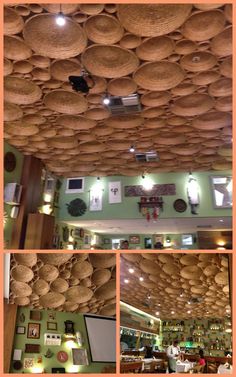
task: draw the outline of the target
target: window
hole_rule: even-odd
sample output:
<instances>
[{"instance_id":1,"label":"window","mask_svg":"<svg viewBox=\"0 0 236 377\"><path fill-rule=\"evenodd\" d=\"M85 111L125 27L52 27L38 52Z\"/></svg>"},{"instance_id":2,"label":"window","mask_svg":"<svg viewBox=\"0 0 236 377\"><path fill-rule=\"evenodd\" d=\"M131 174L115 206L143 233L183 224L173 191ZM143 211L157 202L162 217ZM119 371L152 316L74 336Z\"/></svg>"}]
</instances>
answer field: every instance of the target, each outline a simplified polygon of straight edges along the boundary
<instances>
[{"instance_id":1,"label":"window","mask_svg":"<svg viewBox=\"0 0 236 377\"><path fill-rule=\"evenodd\" d=\"M66 188L65 193L83 193L84 191L84 178L77 177L79 178L68 178L66 184Z\"/></svg>"},{"instance_id":2,"label":"window","mask_svg":"<svg viewBox=\"0 0 236 377\"><path fill-rule=\"evenodd\" d=\"M232 206L232 176L225 176L221 175L223 176L212 176L210 177L211 181L213 196L213 200L214 208L231 208Z\"/></svg>"},{"instance_id":3,"label":"window","mask_svg":"<svg viewBox=\"0 0 236 377\"><path fill-rule=\"evenodd\" d=\"M182 245L187 246L193 245L193 236L190 234L185 234L187 235L182 235Z\"/></svg>"}]
</instances>

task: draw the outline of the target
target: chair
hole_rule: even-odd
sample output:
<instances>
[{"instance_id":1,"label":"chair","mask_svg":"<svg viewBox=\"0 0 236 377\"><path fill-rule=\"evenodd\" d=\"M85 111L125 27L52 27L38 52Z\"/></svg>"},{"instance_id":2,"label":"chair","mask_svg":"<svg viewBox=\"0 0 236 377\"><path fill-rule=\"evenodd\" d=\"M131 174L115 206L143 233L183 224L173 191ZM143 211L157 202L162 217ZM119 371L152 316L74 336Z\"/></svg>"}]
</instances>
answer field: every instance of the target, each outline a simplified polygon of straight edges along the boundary
<instances>
[{"instance_id":1,"label":"chair","mask_svg":"<svg viewBox=\"0 0 236 377\"><path fill-rule=\"evenodd\" d=\"M161 361L156 362L155 373L166 373L166 371L168 367L168 362L163 360Z\"/></svg>"},{"instance_id":2,"label":"chair","mask_svg":"<svg viewBox=\"0 0 236 377\"><path fill-rule=\"evenodd\" d=\"M145 365L144 363L144 368L143 373L154 373L156 371L156 367L158 362L154 360L152 361L151 362L151 363Z\"/></svg>"},{"instance_id":3,"label":"chair","mask_svg":"<svg viewBox=\"0 0 236 377\"><path fill-rule=\"evenodd\" d=\"M208 363L207 366L207 373L213 373L211 374L216 373L217 373L217 365L213 363Z\"/></svg>"},{"instance_id":4,"label":"chair","mask_svg":"<svg viewBox=\"0 0 236 377\"><path fill-rule=\"evenodd\" d=\"M193 373L195 373L199 374L204 373L205 367L205 365L198 365L194 366L193 370L192 368Z\"/></svg>"},{"instance_id":5,"label":"chair","mask_svg":"<svg viewBox=\"0 0 236 377\"><path fill-rule=\"evenodd\" d=\"M120 373L141 373L142 371L143 363L142 361L138 361L136 362L131 362L121 363L120 366Z\"/></svg>"}]
</instances>

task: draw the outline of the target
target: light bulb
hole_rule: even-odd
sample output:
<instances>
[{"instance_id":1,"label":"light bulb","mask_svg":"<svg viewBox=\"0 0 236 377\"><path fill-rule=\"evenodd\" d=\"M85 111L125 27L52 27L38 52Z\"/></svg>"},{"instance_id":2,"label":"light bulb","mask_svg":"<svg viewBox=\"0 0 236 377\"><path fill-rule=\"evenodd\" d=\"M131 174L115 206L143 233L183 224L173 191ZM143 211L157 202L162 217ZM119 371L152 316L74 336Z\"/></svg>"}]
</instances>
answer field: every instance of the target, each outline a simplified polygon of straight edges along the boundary
<instances>
[{"instance_id":1,"label":"light bulb","mask_svg":"<svg viewBox=\"0 0 236 377\"><path fill-rule=\"evenodd\" d=\"M65 22L65 18L62 12L59 12L56 18L56 22L58 26L64 26L66 21Z\"/></svg>"},{"instance_id":2,"label":"light bulb","mask_svg":"<svg viewBox=\"0 0 236 377\"><path fill-rule=\"evenodd\" d=\"M130 152L133 153L135 152L135 150L134 146L131 146L129 149Z\"/></svg>"},{"instance_id":3,"label":"light bulb","mask_svg":"<svg viewBox=\"0 0 236 377\"><path fill-rule=\"evenodd\" d=\"M144 281L144 278L143 277L139 277L140 282L141 281Z\"/></svg>"},{"instance_id":4,"label":"light bulb","mask_svg":"<svg viewBox=\"0 0 236 377\"><path fill-rule=\"evenodd\" d=\"M110 101L111 100L107 97L106 96L103 100L103 102L105 105L109 105Z\"/></svg>"},{"instance_id":5,"label":"light bulb","mask_svg":"<svg viewBox=\"0 0 236 377\"><path fill-rule=\"evenodd\" d=\"M134 273L134 269L133 268L129 268L129 270L127 270L131 273Z\"/></svg>"}]
</instances>

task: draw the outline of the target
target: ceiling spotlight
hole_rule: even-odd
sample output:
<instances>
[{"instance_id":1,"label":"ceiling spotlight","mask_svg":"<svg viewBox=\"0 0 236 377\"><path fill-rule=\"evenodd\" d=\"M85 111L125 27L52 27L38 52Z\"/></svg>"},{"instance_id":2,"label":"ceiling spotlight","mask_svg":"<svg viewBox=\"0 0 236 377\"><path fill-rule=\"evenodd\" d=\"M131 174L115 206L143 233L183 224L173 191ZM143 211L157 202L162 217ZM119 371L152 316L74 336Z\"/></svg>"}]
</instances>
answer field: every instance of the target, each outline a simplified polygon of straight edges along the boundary
<instances>
[{"instance_id":1,"label":"ceiling spotlight","mask_svg":"<svg viewBox=\"0 0 236 377\"><path fill-rule=\"evenodd\" d=\"M129 280L128 279L124 279L124 283L127 283L125 284L129 283Z\"/></svg>"},{"instance_id":2,"label":"ceiling spotlight","mask_svg":"<svg viewBox=\"0 0 236 377\"><path fill-rule=\"evenodd\" d=\"M180 297L183 297L183 293L182 294L181 292Z\"/></svg>"},{"instance_id":3,"label":"ceiling spotlight","mask_svg":"<svg viewBox=\"0 0 236 377\"><path fill-rule=\"evenodd\" d=\"M129 270L128 270L131 274L134 273L134 269L133 268L129 268Z\"/></svg>"},{"instance_id":4,"label":"ceiling spotlight","mask_svg":"<svg viewBox=\"0 0 236 377\"><path fill-rule=\"evenodd\" d=\"M158 306L161 306L161 304L158 304Z\"/></svg>"},{"instance_id":5,"label":"ceiling spotlight","mask_svg":"<svg viewBox=\"0 0 236 377\"><path fill-rule=\"evenodd\" d=\"M159 315L160 313L158 311L154 314Z\"/></svg>"},{"instance_id":6,"label":"ceiling spotlight","mask_svg":"<svg viewBox=\"0 0 236 377\"><path fill-rule=\"evenodd\" d=\"M135 152L135 150L134 146L131 146L129 149L130 152L133 153Z\"/></svg>"},{"instance_id":7,"label":"ceiling spotlight","mask_svg":"<svg viewBox=\"0 0 236 377\"><path fill-rule=\"evenodd\" d=\"M149 299L151 299L151 295L149 293L147 297Z\"/></svg>"},{"instance_id":8,"label":"ceiling spotlight","mask_svg":"<svg viewBox=\"0 0 236 377\"><path fill-rule=\"evenodd\" d=\"M186 312L189 314L192 312L189 310Z\"/></svg>"},{"instance_id":9,"label":"ceiling spotlight","mask_svg":"<svg viewBox=\"0 0 236 377\"><path fill-rule=\"evenodd\" d=\"M144 279L142 276L140 277L139 278L140 281L144 281Z\"/></svg>"},{"instance_id":10,"label":"ceiling spotlight","mask_svg":"<svg viewBox=\"0 0 236 377\"><path fill-rule=\"evenodd\" d=\"M191 303L191 301L186 302L190 305Z\"/></svg>"},{"instance_id":11,"label":"ceiling spotlight","mask_svg":"<svg viewBox=\"0 0 236 377\"><path fill-rule=\"evenodd\" d=\"M175 314L175 312L173 311L171 311L171 314Z\"/></svg>"},{"instance_id":12,"label":"ceiling spotlight","mask_svg":"<svg viewBox=\"0 0 236 377\"><path fill-rule=\"evenodd\" d=\"M109 105L110 101L110 99L107 93L103 99L103 104L105 105Z\"/></svg>"},{"instance_id":13,"label":"ceiling spotlight","mask_svg":"<svg viewBox=\"0 0 236 377\"><path fill-rule=\"evenodd\" d=\"M56 17L56 22L58 26L64 26L66 22L64 14L61 12L60 11Z\"/></svg>"}]
</instances>

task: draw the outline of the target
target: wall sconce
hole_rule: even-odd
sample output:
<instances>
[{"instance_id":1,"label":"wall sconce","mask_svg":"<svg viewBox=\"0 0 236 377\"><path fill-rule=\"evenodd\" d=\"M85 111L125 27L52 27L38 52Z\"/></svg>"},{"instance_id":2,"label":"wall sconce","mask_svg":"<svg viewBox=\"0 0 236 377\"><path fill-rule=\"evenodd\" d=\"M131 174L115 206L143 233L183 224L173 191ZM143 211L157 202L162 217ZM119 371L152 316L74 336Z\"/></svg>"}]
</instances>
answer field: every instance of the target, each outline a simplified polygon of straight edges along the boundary
<instances>
[{"instance_id":1,"label":"wall sconce","mask_svg":"<svg viewBox=\"0 0 236 377\"><path fill-rule=\"evenodd\" d=\"M52 199L52 195L49 193L44 193L43 198L45 203L51 203Z\"/></svg>"},{"instance_id":2,"label":"wall sconce","mask_svg":"<svg viewBox=\"0 0 236 377\"><path fill-rule=\"evenodd\" d=\"M46 215L51 215L52 211L53 213L53 209L51 205L52 204L46 204L42 205L41 209L41 213L48 214Z\"/></svg>"},{"instance_id":3,"label":"wall sconce","mask_svg":"<svg viewBox=\"0 0 236 377\"><path fill-rule=\"evenodd\" d=\"M142 177L143 181L142 179L142 184L143 188L145 191L149 191L152 190L153 186L153 181L149 178L143 174Z\"/></svg>"}]
</instances>

